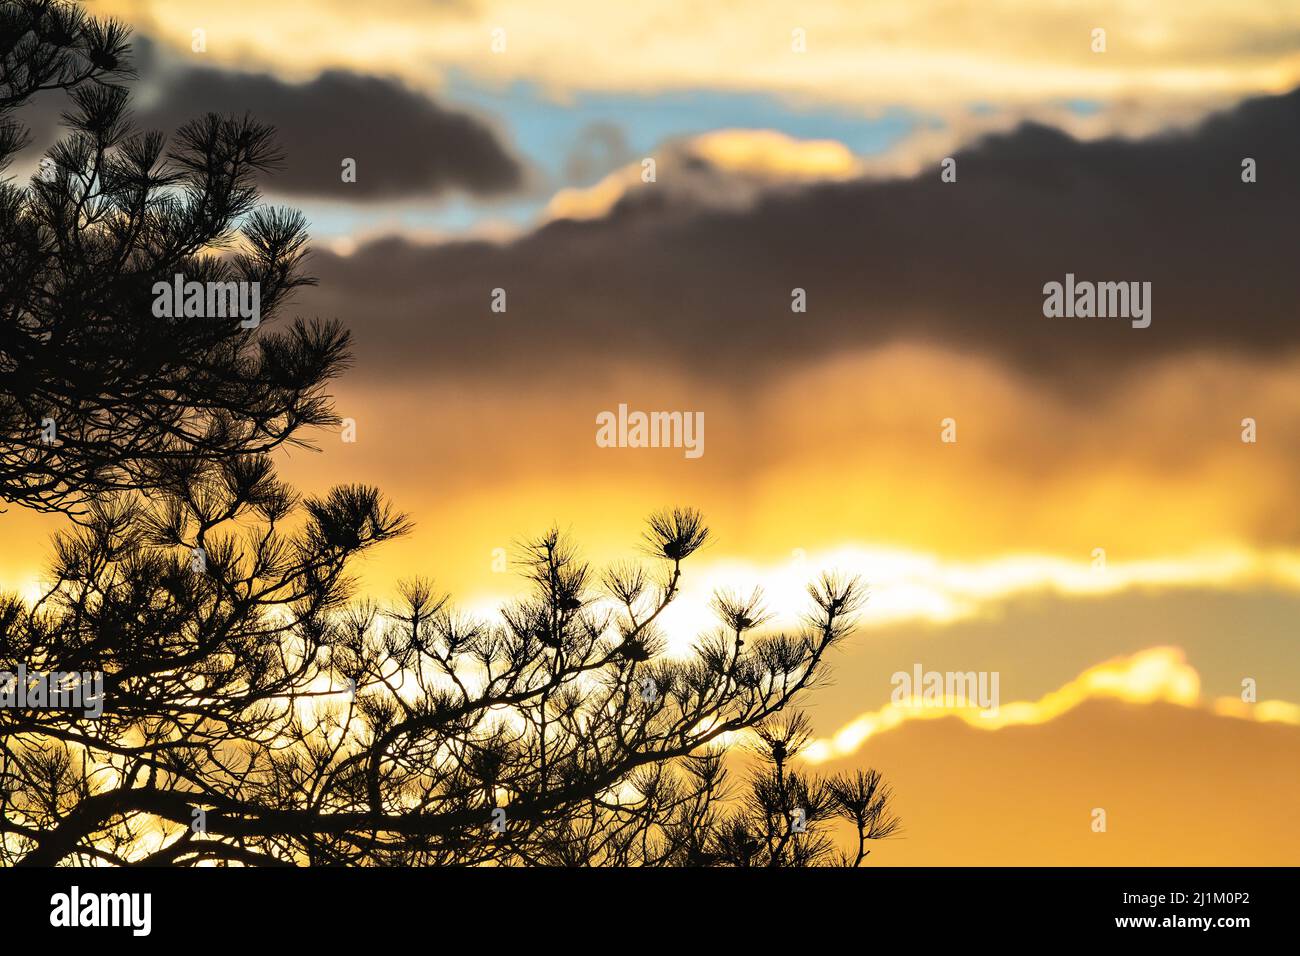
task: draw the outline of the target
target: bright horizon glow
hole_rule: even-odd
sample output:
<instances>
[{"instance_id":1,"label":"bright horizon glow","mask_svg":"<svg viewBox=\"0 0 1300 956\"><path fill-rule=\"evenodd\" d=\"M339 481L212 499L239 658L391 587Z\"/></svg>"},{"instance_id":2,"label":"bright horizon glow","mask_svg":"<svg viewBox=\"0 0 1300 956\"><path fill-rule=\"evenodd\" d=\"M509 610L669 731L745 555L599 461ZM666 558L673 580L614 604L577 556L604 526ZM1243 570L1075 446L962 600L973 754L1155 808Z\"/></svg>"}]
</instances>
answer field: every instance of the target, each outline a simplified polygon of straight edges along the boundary
<instances>
[{"instance_id":1,"label":"bright horizon glow","mask_svg":"<svg viewBox=\"0 0 1300 956\"><path fill-rule=\"evenodd\" d=\"M1012 554L977 560L948 559L936 554L907 549L853 544L807 554L798 548L787 562L763 564L739 559L691 560L678 597L660 616L666 631L689 635L689 641L716 623L709 605L716 590L730 590L746 593L761 587L767 608L775 614L771 627L792 627L811 606L807 589L824 571L861 579L868 589L868 599L860 614L860 627L871 628L910 622L949 625L990 613L1002 602L1025 595L1045 592L1063 596L1108 596L1134 590L1204 588L1224 591L1265 586L1300 593L1300 551L1282 549L1256 550L1239 546L1131 561L1082 560L1047 554ZM512 573L510 589L477 589L462 600L452 594L453 604L463 611L482 618L495 618L501 606L525 593L525 583ZM43 578L34 575L18 579L0 578L0 590L16 592L29 603L45 593ZM669 650L679 654L690 651L679 639Z\"/></svg>"},{"instance_id":2,"label":"bright horizon glow","mask_svg":"<svg viewBox=\"0 0 1300 956\"><path fill-rule=\"evenodd\" d=\"M1107 699L1144 705L1159 702L1187 708L1203 708L1219 716L1300 726L1300 706L1282 701L1263 701L1253 704L1225 697L1205 705L1201 702L1199 673L1187 663L1182 649L1175 647L1153 647L1128 656L1117 657L1088 668L1075 679L1034 701L1015 701L987 711L970 705L923 704L914 697L905 703L892 702L878 710L860 715L828 738L815 739L800 756L813 765L852 755L873 736L896 728L909 721L956 717L972 728L988 731L1046 723L1090 700Z\"/></svg>"},{"instance_id":3,"label":"bright horizon glow","mask_svg":"<svg viewBox=\"0 0 1300 956\"><path fill-rule=\"evenodd\" d=\"M824 570L862 578L870 596L861 613L860 626L866 629L909 622L949 625L990 613L1001 603L1025 594L1050 593L1067 596L1110 596L1133 590L1205 588L1225 590L1267 586L1300 593L1300 552L1279 549L1255 551L1241 546L1137 561L1096 562L1042 554L1016 554L980 560L957 560L906 549L848 545L808 555L796 552L787 563L766 565L735 559L691 562L679 596L659 618L673 640L669 653L685 655L698 634L716 624L709 606L715 590L726 589L747 593L760 586L768 609L776 615L771 627L793 627L810 605L807 588ZM495 618L500 605L521 593L515 590L477 591L461 604L466 611L482 617Z\"/></svg>"}]
</instances>

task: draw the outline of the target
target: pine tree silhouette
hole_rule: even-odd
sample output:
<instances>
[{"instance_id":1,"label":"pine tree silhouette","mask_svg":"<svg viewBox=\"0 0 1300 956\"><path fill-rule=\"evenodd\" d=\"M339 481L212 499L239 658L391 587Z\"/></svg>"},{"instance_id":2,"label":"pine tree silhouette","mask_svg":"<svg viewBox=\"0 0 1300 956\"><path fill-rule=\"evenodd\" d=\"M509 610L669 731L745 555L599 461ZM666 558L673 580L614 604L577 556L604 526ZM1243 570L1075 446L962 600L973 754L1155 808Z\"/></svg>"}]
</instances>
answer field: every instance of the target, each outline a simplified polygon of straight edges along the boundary
<instances>
[{"instance_id":1,"label":"pine tree silhouette","mask_svg":"<svg viewBox=\"0 0 1300 956\"><path fill-rule=\"evenodd\" d=\"M252 178L277 162L271 129L252 120L208 115L187 125L169 143L162 133L135 130L127 114L128 93L120 82L130 77L126 27L87 16L79 7L49 0L6 0L0 6L0 170L6 169L28 137L13 112L34 96L60 90L71 99L64 118L71 132L57 144L30 183L0 182L0 498L27 506L82 515L94 495L153 488L167 464L220 462L301 442L302 428L334 423L322 386L348 362L348 334L338 324L296 322L279 334L221 320L159 319L153 314L154 284L181 275L192 281L259 283L261 318L271 320L292 290L311 281L300 272L307 237L300 213L261 206Z\"/></svg>"},{"instance_id":2,"label":"pine tree silhouette","mask_svg":"<svg viewBox=\"0 0 1300 956\"><path fill-rule=\"evenodd\" d=\"M7 115L34 94L59 89L71 97L70 134L50 154L53 172L24 185L0 183L0 433L0 497L74 519L55 539L49 590L35 602L0 598L0 671L101 673L104 711L97 719L67 710L0 707L0 860L9 865L97 864L390 865L482 864L795 866L863 863L867 843L897 832L888 789L875 772L819 781L790 765L809 732L791 705L822 678L826 652L844 640L864 597L859 582L826 576L810 588L811 610L799 630L769 634L760 595L716 597L718 623L685 658L666 655L660 616L680 592L684 564L710 537L699 513L683 508L652 515L639 558L598 574L555 529L524 543L516 559L532 590L491 622L462 614L423 580L405 584L397 608L356 599L347 568L354 557L410 527L373 487L347 486L304 500L277 478L268 453L335 419L324 386L347 362L348 334L339 326L297 322L281 334L232 322L154 316L150 288L178 272L189 279L260 282L265 317L308 279L299 272L306 239L300 215L262 207L250 175L274 162L271 131L251 120L208 116L181 129L170 148L161 134L134 131L126 115L127 31L63 3L23 0L0 4L0 110ZM729 788L726 741L751 736L759 763L737 793ZM856 849L841 854L830 835L837 818L856 830ZM24 131L6 119L0 157L12 159ZM55 440L42 436L41 419L54 419Z\"/></svg>"}]
</instances>

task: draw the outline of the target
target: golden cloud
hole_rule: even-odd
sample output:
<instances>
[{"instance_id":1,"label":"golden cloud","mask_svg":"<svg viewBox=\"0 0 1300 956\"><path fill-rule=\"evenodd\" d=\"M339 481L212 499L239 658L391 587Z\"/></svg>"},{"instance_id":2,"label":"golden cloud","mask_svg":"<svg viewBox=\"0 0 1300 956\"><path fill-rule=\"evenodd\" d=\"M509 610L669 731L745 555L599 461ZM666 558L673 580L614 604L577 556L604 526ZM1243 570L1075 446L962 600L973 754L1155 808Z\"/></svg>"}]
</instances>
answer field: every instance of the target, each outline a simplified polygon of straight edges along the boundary
<instances>
[{"instance_id":1,"label":"golden cloud","mask_svg":"<svg viewBox=\"0 0 1300 956\"><path fill-rule=\"evenodd\" d=\"M739 208L756 200L764 190L778 184L794 184L851 178L861 173L865 165L843 144L833 140L801 140L774 130L723 129L666 144L655 152L655 187L669 196L703 206ZM543 212L546 219L594 219L606 216L625 195L645 185L643 160L615 170L591 187L560 189Z\"/></svg>"},{"instance_id":2,"label":"golden cloud","mask_svg":"<svg viewBox=\"0 0 1300 956\"><path fill-rule=\"evenodd\" d=\"M895 729L909 721L956 717L972 728L991 731L1008 727L1042 724L1054 720L1092 699L1113 700L1139 704L1164 703L1187 708L1204 707L1219 716L1300 726L1300 707L1283 701L1266 701L1250 704L1225 698L1204 706L1200 699L1200 674L1186 662L1183 652L1177 647L1156 647L1096 664L1062 687L1034 701L1015 701L989 709L949 699L930 702L916 693L901 701L893 701L879 710L860 715L830 737L813 740L802 756L810 763L819 764L851 755L873 736Z\"/></svg>"},{"instance_id":3,"label":"golden cloud","mask_svg":"<svg viewBox=\"0 0 1300 956\"><path fill-rule=\"evenodd\" d=\"M205 30L207 58L224 63L255 64L305 76L327 65L398 74L420 82L437 82L445 70L458 69L490 82L533 81L558 96L589 88L640 93L701 88L775 93L824 102L864 105L907 104L937 109L986 99L1008 104L1074 97L1110 99L1138 96L1167 100L1236 96L1246 92L1280 91L1300 81L1300 55L1276 41L1300 27L1300 8L1293 4L1245 4L1222 0L1163 0L1142 4L1105 0L1081 8L1023 0L954 4L940 0L900 0L888 3L818 2L792 6L779 0L709 5L679 0L632 4L563 0L542 5L523 0L431 4L414 0L369 2L361 18L351 0L320 0L306 16L299 6L232 0L214 7L205 0L102 0L98 8L124 17L181 50L190 50L194 29ZM1105 52L1094 52L1094 30L1106 31ZM494 53L493 40L504 38L504 49Z\"/></svg>"}]
</instances>

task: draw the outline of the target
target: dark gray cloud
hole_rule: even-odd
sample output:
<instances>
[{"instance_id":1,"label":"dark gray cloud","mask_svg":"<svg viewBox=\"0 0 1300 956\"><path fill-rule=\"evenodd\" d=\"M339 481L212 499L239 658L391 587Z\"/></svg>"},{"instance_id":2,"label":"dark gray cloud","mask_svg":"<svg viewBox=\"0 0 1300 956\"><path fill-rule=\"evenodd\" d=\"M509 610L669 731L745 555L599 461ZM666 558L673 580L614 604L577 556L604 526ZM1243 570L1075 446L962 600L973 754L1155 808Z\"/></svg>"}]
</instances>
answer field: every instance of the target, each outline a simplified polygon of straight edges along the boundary
<instances>
[{"instance_id":1,"label":"dark gray cloud","mask_svg":"<svg viewBox=\"0 0 1300 956\"><path fill-rule=\"evenodd\" d=\"M1299 92L1245 102L1190 131L1139 140L1078 141L1054 129L1030 124L985 139L958 154L958 182L941 183L938 166L913 179L839 182L769 193L747 209L722 209L671 199L672 189L633 191L605 219L553 222L506 246L467 241L428 248L395 238L377 241L344 258L321 252L314 262L323 284L301 302L307 309L341 317L357 330L361 375L528 374L572 361L633 358L743 383L787 362L904 339L932 341L957 350L987 354L1081 392L1100 386L1109 371L1130 371L1146 360L1187 349L1226 349L1263 356L1291 350L1298 344L1295 224L1300 220L1300 103ZM1095 281L1152 282L1152 327L1134 330L1124 319L1049 319L1042 316L1043 285L1068 273ZM492 288L508 290L508 313L499 316L488 309ZM790 312L791 288L807 289L808 314ZM1258 161L1258 183L1241 182L1242 158Z\"/></svg>"},{"instance_id":2,"label":"dark gray cloud","mask_svg":"<svg viewBox=\"0 0 1300 956\"><path fill-rule=\"evenodd\" d=\"M145 37L133 39L133 59L140 75L134 116L141 126L170 132L206 112L252 116L275 127L286 162L264 185L280 195L325 197L355 201L432 197L456 189L484 198L508 193L522 186L525 171L491 126L476 116L450 109L392 79L332 69L303 84L288 83L268 74L242 73L192 65L165 55ZM20 115L32 128L32 149L45 150L54 138L59 110L66 108L66 99L49 95L35 102ZM357 161L356 183L341 182L341 164L346 157Z\"/></svg>"},{"instance_id":3,"label":"dark gray cloud","mask_svg":"<svg viewBox=\"0 0 1300 956\"><path fill-rule=\"evenodd\" d=\"M430 196L450 190L463 190L480 197L512 192L522 184L522 169L489 126L469 114L450 110L393 80L332 70L303 85L289 84L269 75L231 73L207 68L188 70L167 82L160 103L138 114L142 124L170 131L204 111L248 113L276 128L286 164L267 184L280 193L356 200ZM343 184L340 173L344 157L357 160L357 182Z\"/></svg>"}]
</instances>

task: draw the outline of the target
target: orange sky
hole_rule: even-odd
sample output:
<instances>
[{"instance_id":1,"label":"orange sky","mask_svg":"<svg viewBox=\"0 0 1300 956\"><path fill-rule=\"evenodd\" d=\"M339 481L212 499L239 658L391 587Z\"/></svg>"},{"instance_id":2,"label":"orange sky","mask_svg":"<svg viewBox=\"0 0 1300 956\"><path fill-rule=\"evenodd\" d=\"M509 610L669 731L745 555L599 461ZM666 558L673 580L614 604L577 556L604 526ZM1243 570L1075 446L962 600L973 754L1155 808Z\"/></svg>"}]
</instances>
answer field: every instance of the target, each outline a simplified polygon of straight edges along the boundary
<instances>
[{"instance_id":1,"label":"orange sky","mask_svg":"<svg viewBox=\"0 0 1300 956\"><path fill-rule=\"evenodd\" d=\"M1300 671L1294 624L1300 611L1300 456L1300 360L1292 349L1237 351L1208 344L1149 355L1085 387L931 334L819 350L745 378L725 345L703 363L621 354L567 356L562 342L528 369L481 354L477 368L390 369L367 337L367 316L345 315L362 345L357 366L335 388L339 415L356 420L357 442L319 433L320 451L283 457L283 476L309 493L343 482L375 483L416 520L416 532L369 555L359 568L368 593L390 595L398 579L424 574L482 613L520 587L495 559L519 539L558 522L598 564L630 555L646 514L668 504L700 507L716 539L687 566L686 592L667 620L678 652L704 626L712 586L760 582L781 622L802 611L800 584L826 565L864 574L873 591L862 629L832 662L834 682L809 699L823 771L874 765L894 784L907 834L872 853L876 864L1288 864L1300 858ZM998 103L1003 127L1020 116L1054 117L1071 131L1153 130L1252 94L1284 91L1300 80L1300 51L1273 48L1263 38L1295 29L1300 7L1209 2L1101 5L1085 13L1008 0L953 17L929 3L813 4L799 11L811 32L808 67L789 62L786 4L735 17L667 4L660 11L681 44L636 44L637 55L609 56L584 33L567 46L530 4L371 3L361 31L352 4L321 3L319 16L255 5L112 0L99 6L125 16L179 63L270 71L289 84L331 67L397 78L424 96L452 96L520 152L530 175L517 200L411 195L412 220L399 208L312 198L303 203L335 250L349 251L384 233L440 243L488 233L546 241L550 219L611 220L640 180L640 151L579 183L539 174L562 163L580 113L601 95L629 117L624 135L634 145L636 117L683 111L681 130L734 193L709 187L680 201L692 208L758 209L762 197L888 171L915 171L985 123L977 104ZM952 717L888 722L891 674L917 665L936 671L998 670L1003 704L1025 706L993 730ZM703 410L706 453L693 461L676 449L603 449L595 444L596 416L625 402L634 408ZM57 520L13 508L0 515L0 586L31 592ZM910 138L873 152L836 138L894 108L908 117ZM1083 679L1154 659L1158 692L1110 692ZM579 4L606 31L644 33L643 5ZM1099 60L1085 46L1095 20L1108 28L1114 54ZM495 59L484 48L496 23L509 24L513 52ZM890 725L833 742L867 715ZM193 29L207 29L211 48L199 55L188 47ZM1244 678L1273 709L1239 702ZM849 247L836 270L870 272ZM466 245L464 256L490 261L499 247ZM1241 441L1245 417L1258 422L1258 441ZM1090 813L1105 808L1107 832L1092 832ZM328 284L306 306L332 308ZM956 443L940 441L945 419L956 421ZM376 312L403 304L378 291ZM459 318L430 312L430 329ZM863 303L862 326L880 318Z\"/></svg>"}]
</instances>

